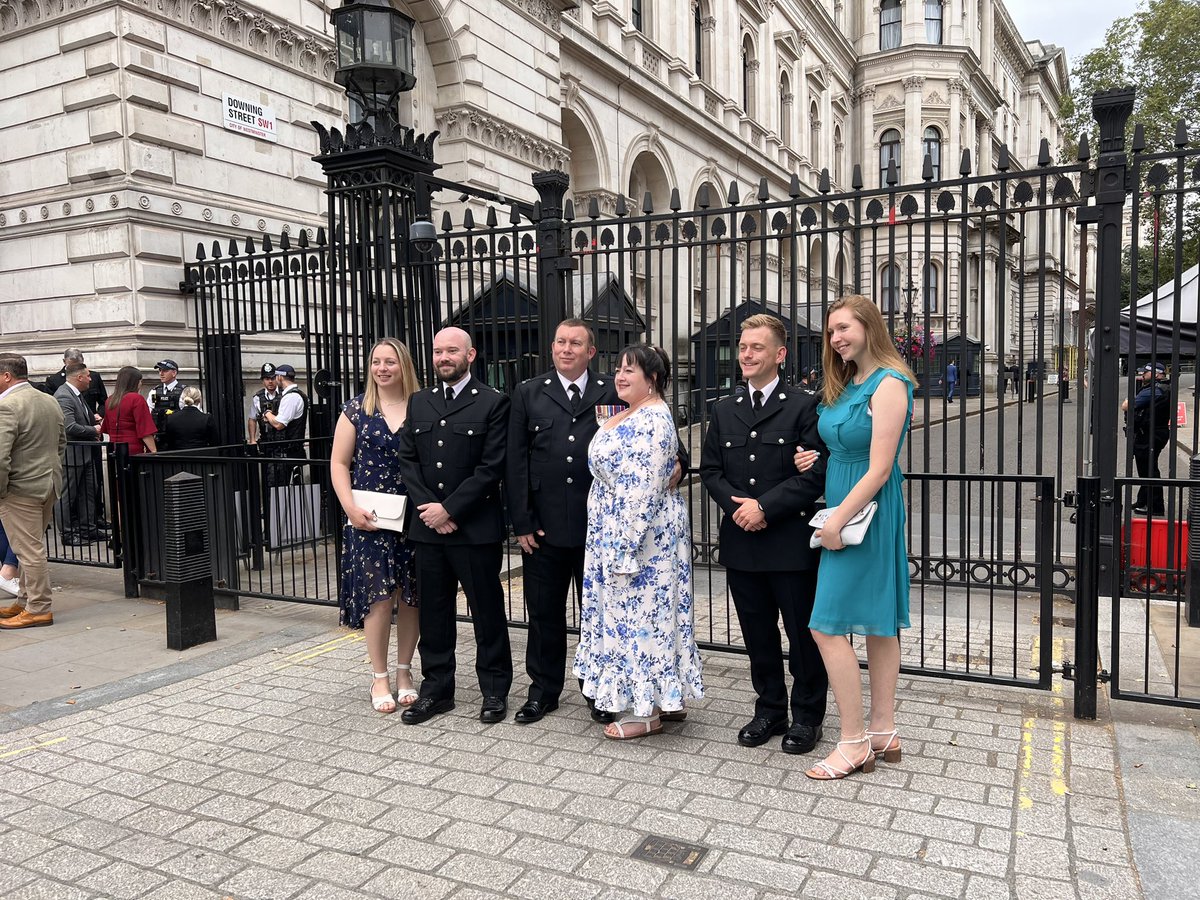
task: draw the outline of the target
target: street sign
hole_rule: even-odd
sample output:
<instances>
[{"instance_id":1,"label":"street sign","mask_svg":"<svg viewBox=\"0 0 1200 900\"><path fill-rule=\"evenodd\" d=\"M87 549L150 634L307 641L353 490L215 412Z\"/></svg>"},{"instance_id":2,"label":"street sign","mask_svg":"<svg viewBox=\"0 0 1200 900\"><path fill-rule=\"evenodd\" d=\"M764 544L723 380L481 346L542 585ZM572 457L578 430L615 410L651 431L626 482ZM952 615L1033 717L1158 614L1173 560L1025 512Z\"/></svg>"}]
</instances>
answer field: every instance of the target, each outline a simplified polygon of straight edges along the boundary
<instances>
[{"instance_id":1,"label":"street sign","mask_svg":"<svg viewBox=\"0 0 1200 900\"><path fill-rule=\"evenodd\" d=\"M273 142L278 141L275 116L273 109L251 100L226 93L223 97L222 118L224 128L257 138Z\"/></svg>"}]
</instances>

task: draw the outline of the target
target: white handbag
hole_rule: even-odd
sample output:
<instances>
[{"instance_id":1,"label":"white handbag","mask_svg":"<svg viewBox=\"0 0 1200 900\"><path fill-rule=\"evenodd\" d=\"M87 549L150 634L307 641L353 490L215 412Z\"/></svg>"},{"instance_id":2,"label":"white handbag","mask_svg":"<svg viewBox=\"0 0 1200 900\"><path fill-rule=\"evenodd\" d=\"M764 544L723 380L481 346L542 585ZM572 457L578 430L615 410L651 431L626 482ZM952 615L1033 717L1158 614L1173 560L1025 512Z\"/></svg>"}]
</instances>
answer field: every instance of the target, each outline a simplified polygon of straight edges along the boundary
<instances>
[{"instance_id":1,"label":"white handbag","mask_svg":"<svg viewBox=\"0 0 1200 900\"><path fill-rule=\"evenodd\" d=\"M356 489L352 493L355 504L374 513L373 523L378 529L405 532L405 518L408 496Z\"/></svg>"},{"instance_id":2,"label":"white handbag","mask_svg":"<svg viewBox=\"0 0 1200 900\"><path fill-rule=\"evenodd\" d=\"M840 537L843 544L848 546L861 544L864 539L868 527L877 509L877 501L871 501L849 520L843 527L840 533ZM834 507L820 510L810 518L809 525L817 530L821 529L838 508ZM820 539L815 530L809 541L811 549L821 547Z\"/></svg>"}]
</instances>

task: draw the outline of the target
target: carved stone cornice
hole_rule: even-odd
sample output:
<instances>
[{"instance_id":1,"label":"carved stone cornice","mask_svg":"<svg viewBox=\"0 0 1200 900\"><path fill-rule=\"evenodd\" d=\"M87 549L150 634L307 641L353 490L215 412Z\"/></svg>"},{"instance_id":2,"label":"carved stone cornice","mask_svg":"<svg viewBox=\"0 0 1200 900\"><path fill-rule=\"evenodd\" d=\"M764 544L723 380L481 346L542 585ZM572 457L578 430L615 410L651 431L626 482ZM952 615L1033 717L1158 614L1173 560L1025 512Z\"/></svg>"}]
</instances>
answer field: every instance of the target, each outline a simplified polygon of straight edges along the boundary
<instances>
[{"instance_id":1,"label":"carved stone cornice","mask_svg":"<svg viewBox=\"0 0 1200 900\"><path fill-rule=\"evenodd\" d=\"M919 91L923 86L925 81L925 77L921 75L913 75L903 79L903 85L905 92Z\"/></svg>"},{"instance_id":2,"label":"carved stone cornice","mask_svg":"<svg viewBox=\"0 0 1200 900\"><path fill-rule=\"evenodd\" d=\"M948 91L950 95L962 95L966 87L965 83L960 78L952 78L947 83Z\"/></svg>"},{"instance_id":3,"label":"carved stone cornice","mask_svg":"<svg viewBox=\"0 0 1200 900\"><path fill-rule=\"evenodd\" d=\"M241 0L122 0L121 5L146 13L155 18L172 21L241 49L248 50L271 61L332 83L336 60L332 40L315 32L299 31L283 18L269 14ZM106 4L112 0L0 0L0 34L7 34L27 28L42 27L53 20Z\"/></svg>"},{"instance_id":4,"label":"carved stone cornice","mask_svg":"<svg viewBox=\"0 0 1200 900\"><path fill-rule=\"evenodd\" d=\"M454 140L465 139L530 164L540 170L565 170L569 166L570 153L564 146L546 140L469 105L462 105L435 111L435 121L439 129L443 145Z\"/></svg>"},{"instance_id":5,"label":"carved stone cornice","mask_svg":"<svg viewBox=\"0 0 1200 900\"><path fill-rule=\"evenodd\" d=\"M542 24L551 31L555 33L561 33L561 19L563 12L563 3L551 0L504 0L507 4L521 11Z\"/></svg>"},{"instance_id":6,"label":"carved stone cornice","mask_svg":"<svg viewBox=\"0 0 1200 900\"><path fill-rule=\"evenodd\" d=\"M595 198L602 218L613 218L616 214L616 202L618 197L616 193L601 189L594 190L575 191L573 195L574 200L576 219L588 216L587 211L591 200Z\"/></svg>"}]
</instances>

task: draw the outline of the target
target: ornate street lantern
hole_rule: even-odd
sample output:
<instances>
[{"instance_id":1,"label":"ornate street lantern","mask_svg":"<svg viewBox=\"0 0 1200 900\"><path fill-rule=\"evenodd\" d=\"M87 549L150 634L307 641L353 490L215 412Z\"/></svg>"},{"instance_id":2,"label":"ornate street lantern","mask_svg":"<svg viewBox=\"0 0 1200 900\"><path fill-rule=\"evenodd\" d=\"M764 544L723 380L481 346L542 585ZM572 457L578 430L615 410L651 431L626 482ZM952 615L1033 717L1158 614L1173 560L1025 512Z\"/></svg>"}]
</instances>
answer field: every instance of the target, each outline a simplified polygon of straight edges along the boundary
<instances>
[{"instance_id":1,"label":"ornate street lantern","mask_svg":"<svg viewBox=\"0 0 1200 900\"><path fill-rule=\"evenodd\" d=\"M412 89L417 81L413 71L413 34L414 20L395 9L388 0L349 0L331 14L331 21L336 31L338 65L334 75L335 82L345 87L349 96L359 104L369 119L383 118L394 121L394 107L399 94Z\"/></svg>"}]
</instances>

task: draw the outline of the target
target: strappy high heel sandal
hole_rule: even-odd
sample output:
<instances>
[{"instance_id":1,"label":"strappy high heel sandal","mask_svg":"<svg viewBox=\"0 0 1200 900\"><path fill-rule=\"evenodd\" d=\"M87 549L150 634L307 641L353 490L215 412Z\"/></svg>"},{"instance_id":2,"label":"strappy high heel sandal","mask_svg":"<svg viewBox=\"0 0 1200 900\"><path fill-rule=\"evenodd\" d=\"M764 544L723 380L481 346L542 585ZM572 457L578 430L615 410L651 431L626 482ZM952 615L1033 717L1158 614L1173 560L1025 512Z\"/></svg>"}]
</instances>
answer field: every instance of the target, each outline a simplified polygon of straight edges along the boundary
<instances>
[{"instance_id":1,"label":"strappy high heel sandal","mask_svg":"<svg viewBox=\"0 0 1200 900\"><path fill-rule=\"evenodd\" d=\"M401 689L398 687L395 695L397 704L401 706L408 706L415 702L419 696L419 692L413 687ZM398 664L396 665L397 673L404 671L411 672L412 667L411 664ZM397 675L397 684L400 679Z\"/></svg>"},{"instance_id":2,"label":"strappy high heel sandal","mask_svg":"<svg viewBox=\"0 0 1200 900\"><path fill-rule=\"evenodd\" d=\"M902 749L897 729L889 731L866 731L865 733L868 739L879 738L887 738L883 747L876 748L872 739L872 748L877 757L881 757L885 763L900 763L902 756Z\"/></svg>"},{"instance_id":3,"label":"strappy high heel sandal","mask_svg":"<svg viewBox=\"0 0 1200 900\"><path fill-rule=\"evenodd\" d=\"M390 689L390 680L389 682L389 692L385 695L376 696L373 691L373 683L369 690L369 696L373 709L377 712L385 714L395 713L397 706L396 701ZM373 672L372 674L375 679L382 679L387 680L391 678L388 672L381 673Z\"/></svg>"},{"instance_id":4,"label":"strappy high heel sandal","mask_svg":"<svg viewBox=\"0 0 1200 900\"><path fill-rule=\"evenodd\" d=\"M865 773L873 773L875 766L875 754L870 745L870 738L864 734L861 738L852 740L838 741L836 745L836 752L846 764L846 768L842 769L823 760L817 763L811 768L805 771L805 775L812 780L842 780L857 771ZM862 761L856 764L842 750L842 745L858 745L867 743L868 753Z\"/></svg>"}]
</instances>

